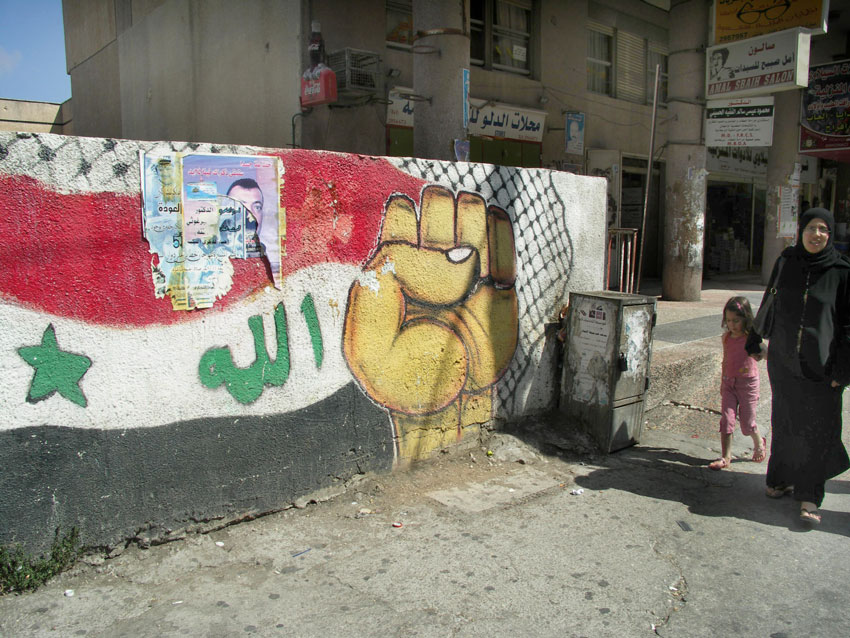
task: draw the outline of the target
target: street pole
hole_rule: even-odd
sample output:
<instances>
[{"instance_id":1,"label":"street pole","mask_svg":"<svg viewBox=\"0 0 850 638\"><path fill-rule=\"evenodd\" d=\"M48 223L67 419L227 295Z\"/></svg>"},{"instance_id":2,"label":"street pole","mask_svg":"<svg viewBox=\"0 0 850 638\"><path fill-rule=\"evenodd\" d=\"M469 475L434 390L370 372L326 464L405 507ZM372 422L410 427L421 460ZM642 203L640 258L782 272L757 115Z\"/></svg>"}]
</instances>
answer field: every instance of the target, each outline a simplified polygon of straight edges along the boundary
<instances>
[{"instance_id":1,"label":"street pole","mask_svg":"<svg viewBox=\"0 0 850 638\"><path fill-rule=\"evenodd\" d=\"M633 283L632 289L639 294L643 258L645 242L645 230L647 213L652 177L654 158L654 147L659 83L660 65L657 64L655 68L655 77L653 99L653 106L651 122L650 141L648 159L647 174L641 222L641 235L639 248L637 274L637 282L636 287Z\"/></svg>"}]
</instances>

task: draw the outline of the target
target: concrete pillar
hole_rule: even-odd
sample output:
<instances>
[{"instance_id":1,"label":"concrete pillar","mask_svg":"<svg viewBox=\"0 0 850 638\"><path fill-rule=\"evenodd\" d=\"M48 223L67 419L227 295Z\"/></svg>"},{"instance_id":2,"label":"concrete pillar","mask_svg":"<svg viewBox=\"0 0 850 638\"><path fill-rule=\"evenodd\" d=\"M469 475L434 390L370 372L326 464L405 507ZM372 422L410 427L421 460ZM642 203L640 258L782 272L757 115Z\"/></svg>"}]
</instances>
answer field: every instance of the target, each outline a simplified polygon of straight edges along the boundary
<instances>
[{"instance_id":1,"label":"concrete pillar","mask_svg":"<svg viewBox=\"0 0 850 638\"><path fill-rule=\"evenodd\" d=\"M670 24L675 26L669 34L668 137L666 157L666 180L662 290L663 298L676 301L694 301L700 299L702 277L705 218L706 170L706 154L703 137L706 26L709 22L709 3L704 0L688 0L671 4Z\"/></svg>"},{"instance_id":2,"label":"concrete pillar","mask_svg":"<svg viewBox=\"0 0 850 638\"><path fill-rule=\"evenodd\" d=\"M789 186L796 165L799 161L798 148L801 93L798 89L774 94L774 126L773 143L770 149L767 173L767 184L763 255L762 255L761 278L763 284L767 283L775 261L781 251L792 242L777 237L779 203L779 186Z\"/></svg>"},{"instance_id":3,"label":"concrete pillar","mask_svg":"<svg viewBox=\"0 0 850 638\"><path fill-rule=\"evenodd\" d=\"M468 3L463 0L413 0L413 23L416 31L432 33L419 37L413 44L413 67L414 93L428 99L416 102L414 122L414 153L416 157L434 159L455 160L453 145L455 139L466 139L466 132L463 126L462 69L469 69L469 52L470 48Z\"/></svg>"}]
</instances>

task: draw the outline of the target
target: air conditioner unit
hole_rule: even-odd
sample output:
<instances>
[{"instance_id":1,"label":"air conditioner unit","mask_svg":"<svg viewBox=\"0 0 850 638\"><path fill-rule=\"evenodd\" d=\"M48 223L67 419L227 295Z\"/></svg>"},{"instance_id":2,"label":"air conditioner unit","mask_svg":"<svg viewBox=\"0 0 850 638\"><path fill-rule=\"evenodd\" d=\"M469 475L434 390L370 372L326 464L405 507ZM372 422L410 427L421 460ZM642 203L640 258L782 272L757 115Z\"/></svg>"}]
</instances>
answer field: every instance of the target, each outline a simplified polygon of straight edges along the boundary
<instances>
[{"instance_id":1,"label":"air conditioner unit","mask_svg":"<svg viewBox=\"0 0 850 638\"><path fill-rule=\"evenodd\" d=\"M348 48L329 53L327 64L336 74L338 94L351 96L373 94L383 95L383 80L381 59L378 53Z\"/></svg>"}]
</instances>

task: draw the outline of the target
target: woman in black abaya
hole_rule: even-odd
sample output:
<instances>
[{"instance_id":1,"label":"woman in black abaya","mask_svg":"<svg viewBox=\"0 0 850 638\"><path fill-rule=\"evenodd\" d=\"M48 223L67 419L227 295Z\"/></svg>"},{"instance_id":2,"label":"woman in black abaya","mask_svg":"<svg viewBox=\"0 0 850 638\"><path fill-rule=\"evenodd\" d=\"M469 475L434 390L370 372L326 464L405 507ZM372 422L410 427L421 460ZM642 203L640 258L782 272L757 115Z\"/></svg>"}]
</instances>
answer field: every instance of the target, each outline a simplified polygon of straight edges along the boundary
<instances>
[{"instance_id":1,"label":"woman in black abaya","mask_svg":"<svg viewBox=\"0 0 850 638\"><path fill-rule=\"evenodd\" d=\"M825 481L849 469L850 461L841 439L842 422L841 415L843 390L850 381L850 262L834 248L834 222L832 214L826 209L812 208L801 215L796 245L785 249L774 267L768 289L776 287L774 324L769 339L767 364L772 393L771 450L766 479L768 497L778 498L793 491L794 497L800 504L800 518L806 523L820 523L821 516L818 510L824 498ZM748 344L748 352L758 353L761 337L752 332Z\"/></svg>"}]
</instances>

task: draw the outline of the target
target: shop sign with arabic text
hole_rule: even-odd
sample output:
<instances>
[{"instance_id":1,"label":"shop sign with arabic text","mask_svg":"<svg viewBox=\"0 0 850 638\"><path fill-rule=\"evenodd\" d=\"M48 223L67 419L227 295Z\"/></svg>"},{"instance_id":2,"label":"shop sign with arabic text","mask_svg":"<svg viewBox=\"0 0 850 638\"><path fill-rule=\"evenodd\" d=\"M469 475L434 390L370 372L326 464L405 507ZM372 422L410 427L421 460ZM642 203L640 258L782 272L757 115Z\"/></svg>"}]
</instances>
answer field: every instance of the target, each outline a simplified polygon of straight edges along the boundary
<instances>
[{"instance_id":1,"label":"shop sign with arabic text","mask_svg":"<svg viewBox=\"0 0 850 638\"><path fill-rule=\"evenodd\" d=\"M706 97L719 98L762 95L805 87L808 81L808 72L810 35L805 29L791 29L780 33L765 35L734 43L708 48L706 55Z\"/></svg>"},{"instance_id":2,"label":"shop sign with arabic text","mask_svg":"<svg viewBox=\"0 0 850 638\"><path fill-rule=\"evenodd\" d=\"M839 150L850 149L850 59L814 66L810 69L808 89L803 94L801 111L800 152L810 152L822 150Z\"/></svg>"},{"instance_id":3,"label":"shop sign with arabic text","mask_svg":"<svg viewBox=\"0 0 850 638\"><path fill-rule=\"evenodd\" d=\"M766 34L799 27L809 29L814 34L826 33L826 24L829 8L829 0L715 0L715 44L725 44Z\"/></svg>"}]
</instances>

